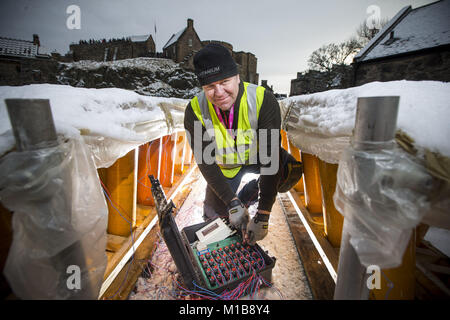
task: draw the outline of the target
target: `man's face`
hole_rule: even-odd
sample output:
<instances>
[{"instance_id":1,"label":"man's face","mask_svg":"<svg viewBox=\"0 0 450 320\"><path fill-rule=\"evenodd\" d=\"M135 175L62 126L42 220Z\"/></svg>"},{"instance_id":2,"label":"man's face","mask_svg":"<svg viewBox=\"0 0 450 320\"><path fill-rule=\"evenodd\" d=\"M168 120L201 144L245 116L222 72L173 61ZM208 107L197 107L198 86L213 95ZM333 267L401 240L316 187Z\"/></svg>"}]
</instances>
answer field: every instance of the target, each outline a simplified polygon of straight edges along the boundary
<instances>
[{"instance_id":1,"label":"man's face","mask_svg":"<svg viewBox=\"0 0 450 320\"><path fill-rule=\"evenodd\" d=\"M235 76L223 79L204 86L202 86L204 92L207 98L211 103L219 108L224 111L229 110L234 103L237 97L239 89L239 85L240 81L239 75L235 75Z\"/></svg>"}]
</instances>

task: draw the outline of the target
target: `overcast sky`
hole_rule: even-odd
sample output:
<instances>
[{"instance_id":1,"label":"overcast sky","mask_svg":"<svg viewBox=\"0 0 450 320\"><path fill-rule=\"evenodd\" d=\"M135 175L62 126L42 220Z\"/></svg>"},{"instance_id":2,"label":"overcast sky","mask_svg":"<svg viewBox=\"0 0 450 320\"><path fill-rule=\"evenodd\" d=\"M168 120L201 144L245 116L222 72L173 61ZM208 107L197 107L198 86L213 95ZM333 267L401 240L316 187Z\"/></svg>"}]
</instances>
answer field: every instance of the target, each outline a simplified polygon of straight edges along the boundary
<instances>
[{"instance_id":1,"label":"overcast sky","mask_svg":"<svg viewBox=\"0 0 450 320\"><path fill-rule=\"evenodd\" d=\"M268 80L269 85L273 85L275 92L289 94L290 80L295 78L297 73L307 69L307 61L310 54L324 44L341 42L354 35L357 27L375 12L367 13L368 6L375 5L379 10L381 18L391 18L404 6L410 5L414 8L434 2L435 0L283 0L276 1L271 0L126 0L0 0L0 36L28 40L32 40L32 33L38 33L41 45L64 54L69 50L69 43L84 39L119 38L134 35L152 34L156 43L157 51L161 50L172 34L186 27L188 17L194 20L194 27L201 40L221 40L232 44L235 51L253 52L258 60L257 70L260 79ZM69 29L66 24L70 14L66 13L67 7L73 4L78 5L81 12L80 29Z\"/></svg>"}]
</instances>

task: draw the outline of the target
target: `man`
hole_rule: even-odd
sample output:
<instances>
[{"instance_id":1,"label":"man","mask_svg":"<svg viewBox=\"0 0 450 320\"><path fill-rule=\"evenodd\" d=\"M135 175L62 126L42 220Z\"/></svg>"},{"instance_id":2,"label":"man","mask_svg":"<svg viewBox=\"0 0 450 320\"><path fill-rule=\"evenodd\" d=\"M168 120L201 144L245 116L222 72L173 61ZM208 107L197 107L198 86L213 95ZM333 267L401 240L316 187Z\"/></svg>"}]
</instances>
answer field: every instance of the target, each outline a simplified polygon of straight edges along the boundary
<instances>
[{"instance_id":1,"label":"man","mask_svg":"<svg viewBox=\"0 0 450 320\"><path fill-rule=\"evenodd\" d=\"M240 80L237 66L228 50L220 44L208 44L194 56L195 72L202 87L203 91L191 100L186 109L184 123L190 145L199 168L207 183L204 205L204 220L212 220L218 216L228 218L232 226L241 231L244 238L252 245L267 236L270 213L278 191L291 187L301 178L301 165L280 146L280 132L281 118L279 105L273 94L264 88ZM259 179L252 180L242 188L238 195L236 194L243 175L248 172L261 174ZM250 221L247 208L258 200L259 195L258 211Z\"/></svg>"}]
</instances>

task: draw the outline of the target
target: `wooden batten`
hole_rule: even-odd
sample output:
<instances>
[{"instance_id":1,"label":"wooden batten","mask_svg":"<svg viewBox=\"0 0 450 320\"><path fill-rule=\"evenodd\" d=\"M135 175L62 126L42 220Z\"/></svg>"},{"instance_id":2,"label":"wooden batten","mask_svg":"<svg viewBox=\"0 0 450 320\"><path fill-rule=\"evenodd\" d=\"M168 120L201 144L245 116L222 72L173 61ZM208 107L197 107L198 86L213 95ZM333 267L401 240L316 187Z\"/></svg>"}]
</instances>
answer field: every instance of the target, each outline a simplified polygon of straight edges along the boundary
<instances>
[{"instance_id":1,"label":"wooden batten","mask_svg":"<svg viewBox=\"0 0 450 320\"><path fill-rule=\"evenodd\" d=\"M290 153L296 160L301 162L301 153L299 149L292 144L293 143L289 141L289 147ZM293 187L296 191L304 193L304 188L303 175L302 177L297 184Z\"/></svg>"},{"instance_id":2,"label":"wooden batten","mask_svg":"<svg viewBox=\"0 0 450 320\"><path fill-rule=\"evenodd\" d=\"M301 151L301 157L303 164L303 170L304 188L306 207L310 213L322 213L322 197L320 181L319 166L319 158L316 156Z\"/></svg>"},{"instance_id":3,"label":"wooden batten","mask_svg":"<svg viewBox=\"0 0 450 320\"><path fill-rule=\"evenodd\" d=\"M281 140L281 144L282 148L289 152L289 143L286 131L282 130L280 130Z\"/></svg>"},{"instance_id":4,"label":"wooden batten","mask_svg":"<svg viewBox=\"0 0 450 320\"><path fill-rule=\"evenodd\" d=\"M136 184L137 180L136 171L136 151L132 150L126 155L116 161L113 165L106 169L104 174L105 178L103 182L107 189L109 200L107 198L108 208L108 225L107 232L114 235L121 236L127 236L131 234L131 230L135 227L136 215Z\"/></svg>"},{"instance_id":5,"label":"wooden batten","mask_svg":"<svg viewBox=\"0 0 450 320\"><path fill-rule=\"evenodd\" d=\"M0 201L0 265L0 270L3 271L7 258L12 241L13 237L12 220L13 213L3 206ZM9 297L13 298L15 297L11 290L4 274L1 271L0 280L0 298L3 300Z\"/></svg>"},{"instance_id":6,"label":"wooden batten","mask_svg":"<svg viewBox=\"0 0 450 320\"><path fill-rule=\"evenodd\" d=\"M159 229L156 217L157 214L155 206L146 206L138 205L137 211L141 216L142 221L137 226L133 232L133 237L129 236L125 238L108 235L108 243L107 247L108 263L104 276L104 283L105 289L101 290L101 299L126 299L134 287L136 282L152 253L156 243L159 239L158 235ZM185 172L180 179L170 187L166 193L167 200L172 199L177 209L181 206L191 190L190 183L186 179L195 181L199 173L194 163ZM111 280L112 274L114 276Z\"/></svg>"},{"instance_id":7,"label":"wooden batten","mask_svg":"<svg viewBox=\"0 0 450 320\"><path fill-rule=\"evenodd\" d=\"M184 164L186 148L186 136L185 131L180 131L176 133L175 153L174 162L174 180L177 180L183 174L184 170Z\"/></svg>"},{"instance_id":8,"label":"wooden batten","mask_svg":"<svg viewBox=\"0 0 450 320\"><path fill-rule=\"evenodd\" d=\"M403 256L402 262L400 266L395 268L381 270L380 279L380 289L373 289L370 293L370 299L375 300L413 300L415 297L415 288L416 278L415 274L416 268L416 258L415 231L413 231L411 238Z\"/></svg>"},{"instance_id":9,"label":"wooden batten","mask_svg":"<svg viewBox=\"0 0 450 320\"><path fill-rule=\"evenodd\" d=\"M332 246L336 248L340 246L342 234L343 222L343 217L339 211L337 211L334 205L333 196L336 188L338 164L331 164L319 159L319 165L320 181L322 197L323 218L324 224L324 230L327 237Z\"/></svg>"},{"instance_id":10,"label":"wooden batten","mask_svg":"<svg viewBox=\"0 0 450 320\"><path fill-rule=\"evenodd\" d=\"M151 183L148 177L149 175L153 175L154 177L158 177L159 155L160 139L156 139L139 147L138 168L137 196L137 203L140 205L149 206L153 206L154 202L153 197L151 191Z\"/></svg>"},{"instance_id":11,"label":"wooden batten","mask_svg":"<svg viewBox=\"0 0 450 320\"><path fill-rule=\"evenodd\" d=\"M170 188L173 183L174 162L175 140L174 135L163 136L162 139L161 159L160 180L161 186Z\"/></svg>"},{"instance_id":12,"label":"wooden batten","mask_svg":"<svg viewBox=\"0 0 450 320\"><path fill-rule=\"evenodd\" d=\"M193 153L188 141L187 137L186 136L185 143L184 162L184 170L190 166L194 161L194 158Z\"/></svg>"}]
</instances>

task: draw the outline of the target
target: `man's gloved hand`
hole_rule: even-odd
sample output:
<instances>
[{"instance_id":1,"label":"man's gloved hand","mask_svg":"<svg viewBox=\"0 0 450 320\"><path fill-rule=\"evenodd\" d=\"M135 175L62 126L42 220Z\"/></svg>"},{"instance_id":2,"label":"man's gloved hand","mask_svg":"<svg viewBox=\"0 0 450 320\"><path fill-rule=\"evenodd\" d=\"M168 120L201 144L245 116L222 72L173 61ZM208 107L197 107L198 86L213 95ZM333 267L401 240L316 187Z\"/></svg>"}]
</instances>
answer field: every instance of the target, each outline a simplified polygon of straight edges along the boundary
<instances>
[{"instance_id":1,"label":"man's gloved hand","mask_svg":"<svg viewBox=\"0 0 450 320\"><path fill-rule=\"evenodd\" d=\"M245 234L247 225L249 220L249 215L247 210L240 200L238 198L234 198L230 203L228 207L229 220L231 225L238 230L241 230L243 235Z\"/></svg>"},{"instance_id":2,"label":"man's gloved hand","mask_svg":"<svg viewBox=\"0 0 450 320\"><path fill-rule=\"evenodd\" d=\"M247 241L250 245L254 245L257 241L262 240L268 233L268 223L270 215L268 214L263 214L258 212L255 215L250 221L247 227Z\"/></svg>"}]
</instances>

